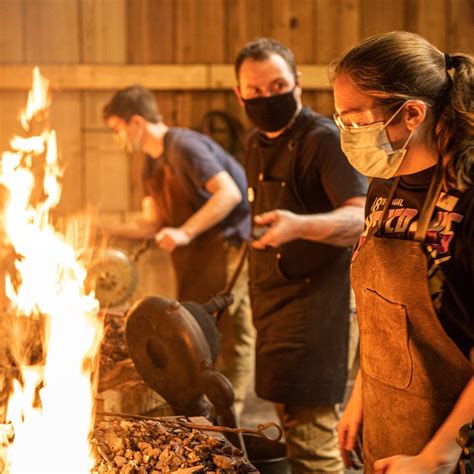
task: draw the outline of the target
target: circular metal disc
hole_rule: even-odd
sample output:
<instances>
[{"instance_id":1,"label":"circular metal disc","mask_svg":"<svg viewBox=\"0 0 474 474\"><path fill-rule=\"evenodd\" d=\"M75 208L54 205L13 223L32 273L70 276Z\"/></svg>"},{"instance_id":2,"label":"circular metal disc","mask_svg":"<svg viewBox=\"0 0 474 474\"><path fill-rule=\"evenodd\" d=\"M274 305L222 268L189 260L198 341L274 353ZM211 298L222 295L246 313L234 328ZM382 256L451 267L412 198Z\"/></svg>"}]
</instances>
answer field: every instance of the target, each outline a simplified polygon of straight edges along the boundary
<instances>
[{"instance_id":1,"label":"circular metal disc","mask_svg":"<svg viewBox=\"0 0 474 474\"><path fill-rule=\"evenodd\" d=\"M137 276L135 268L126 254L118 249L108 249L100 250L93 254L92 260L87 269L87 286L95 291L95 296L99 300L101 307L112 307L117 306L123 303L132 295L137 283Z\"/></svg>"},{"instance_id":2,"label":"circular metal disc","mask_svg":"<svg viewBox=\"0 0 474 474\"><path fill-rule=\"evenodd\" d=\"M178 302L157 296L150 296L136 302L128 312L126 327L126 338L129 352L137 370L149 386L159 393L173 406L186 406L205 392L202 381L212 366L210 350L205 337L198 324L190 313Z\"/></svg>"}]
</instances>

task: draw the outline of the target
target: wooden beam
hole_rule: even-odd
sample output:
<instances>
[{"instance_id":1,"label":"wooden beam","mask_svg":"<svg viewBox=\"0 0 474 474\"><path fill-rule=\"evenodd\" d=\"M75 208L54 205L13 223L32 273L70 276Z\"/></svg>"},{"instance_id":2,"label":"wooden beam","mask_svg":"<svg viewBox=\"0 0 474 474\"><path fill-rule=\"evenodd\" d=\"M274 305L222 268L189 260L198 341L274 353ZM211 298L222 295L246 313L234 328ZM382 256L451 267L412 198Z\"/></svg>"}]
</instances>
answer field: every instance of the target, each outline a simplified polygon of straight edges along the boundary
<instances>
[{"instance_id":1,"label":"wooden beam","mask_svg":"<svg viewBox=\"0 0 474 474\"><path fill-rule=\"evenodd\" d=\"M152 90L227 90L235 85L235 78L232 64L187 64L177 65L173 64L149 65L80 65L39 65L40 72L51 81L52 90L98 91L103 90L115 90L133 84L140 84ZM1 64L0 69L0 90L25 90L31 88L33 65L13 65ZM303 87L308 90L328 90L330 86L327 74L327 65L300 65Z\"/></svg>"},{"instance_id":2,"label":"wooden beam","mask_svg":"<svg viewBox=\"0 0 474 474\"><path fill-rule=\"evenodd\" d=\"M331 88L328 76L328 65L300 65L296 67L302 74L301 80L303 89L308 90L328 90ZM223 64L219 65L215 64L213 65L209 65L210 73L210 89L231 89L236 83L234 69L234 65Z\"/></svg>"}]
</instances>

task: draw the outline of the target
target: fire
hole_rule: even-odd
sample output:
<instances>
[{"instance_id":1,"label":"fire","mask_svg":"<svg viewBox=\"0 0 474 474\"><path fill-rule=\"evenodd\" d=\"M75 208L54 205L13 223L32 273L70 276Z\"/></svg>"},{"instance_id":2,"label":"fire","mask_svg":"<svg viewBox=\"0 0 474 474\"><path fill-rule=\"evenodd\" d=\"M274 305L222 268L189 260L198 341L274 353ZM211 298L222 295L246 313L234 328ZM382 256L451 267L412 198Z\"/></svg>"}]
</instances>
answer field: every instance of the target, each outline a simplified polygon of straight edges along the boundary
<instances>
[{"instance_id":1,"label":"fire","mask_svg":"<svg viewBox=\"0 0 474 474\"><path fill-rule=\"evenodd\" d=\"M0 469L3 460L3 472L90 472L94 464L88 437L93 422L94 400L93 374L103 328L98 316L99 305L93 294L87 294L84 289L86 271L77 258L78 250L73 248L62 234L53 227L50 213L60 200L61 188L59 181L61 170L59 166L55 132L44 127L50 102L47 82L35 67L32 89L29 94L27 107L19 119L28 137L13 137L10 143L11 151L1 154L0 182L8 192L8 200L3 216L5 246L12 249L14 264L5 280L5 292L8 302L3 319L8 320L8 352L13 385L5 417L0 426ZM35 179L38 169L38 162L42 163L41 180ZM34 136L36 128L42 129Z\"/></svg>"}]
</instances>

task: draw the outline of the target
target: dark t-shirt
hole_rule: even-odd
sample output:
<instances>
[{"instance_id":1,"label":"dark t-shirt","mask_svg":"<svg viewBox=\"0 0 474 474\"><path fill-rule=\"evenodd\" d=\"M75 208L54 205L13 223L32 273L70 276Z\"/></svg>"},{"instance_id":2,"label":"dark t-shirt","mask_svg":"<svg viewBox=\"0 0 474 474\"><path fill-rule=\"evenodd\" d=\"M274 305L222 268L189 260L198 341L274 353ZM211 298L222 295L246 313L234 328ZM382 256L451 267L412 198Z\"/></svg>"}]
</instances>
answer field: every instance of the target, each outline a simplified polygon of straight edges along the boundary
<instances>
[{"instance_id":1,"label":"dark t-shirt","mask_svg":"<svg viewBox=\"0 0 474 474\"><path fill-rule=\"evenodd\" d=\"M247 198L247 183L244 170L240 164L219 145L207 136L189 129L173 127L169 129L164 138L164 150L162 155L156 159L149 156L145 157L142 176L146 195L153 194L153 186L150 186L150 180L154 182L155 192L160 193L159 184L162 177L164 164L169 163L173 172L179 180L185 195L186 200L190 210L186 219L203 206L212 195L205 188L206 182L220 172L225 171L232 177L242 194L243 199L219 225L223 230L225 239L238 243L248 237L250 228L249 208Z\"/></svg>"},{"instance_id":2,"label":"dark t-shirt","mask_svg":"<svg viewBox=\"0 0 474 474\"><path fill-rule=\"evenodd\" d=\"M307 107L303 107L292 126L275 138L269 138L258 130L249 137L247 148L246 168L249 181L258 194L258 186L255 182L257 174L262 174L268 181L291 181L291 192L296 196L297 206L282 206L277 195L268 209L257 209L256 214L276 208L282 207L299 214L312 214L329 212L341 206L344 202L353 197L367 195L367 179L355 170L350 164L340 148L339 131L332 120L313 111ZM307 276L319 271L322 266L331 266L331 262L343 248L315 242L296 240L283 246L280 264L285 274L293 278ZM297 148L294 165L290 172L285 162L290 161L289 145L293 142Z\"/></svg>"},{"instance_id":3,"label":"dark t-shirt","mask_svg":"<svg viewBox=\"0 0 474 474\"><path fill-rule=\"evenodd\" d=\"M298 192L308 207L310 213L329 211L340 206L347 200L356 196L365 196L367 192L367 179L355 170L349 163L340 146L339 132L333 120L304 108L302 112L303 119L309 120L313 118L313 125L304 136L300 155L296 165L296 176Z\"/></svg>"},{"instance_id":4,"label":"dark t-shirt","mask_svg":"<svg viewBox=\"0 0 474 474\"><path fill-rule=\"evenodd\" d=\"M295 190L299 195L308 213L328 212L340 206L347 200L356 196L365 196L367 192L367 179L357 172L348 162L340 147L339 131L332 120L313 111L307 107L303 107L294 124L277 138L270 139L261 132L256 132L256 138L263 159L269 161L284 149L293 136L303 129L304 133L299 143L294 172L295 178Z\"/></svg>"},{"instance_id":5,"label":"dark t-shirt","mask_svg":"<svg viewBox=\"0 0 474 474\"><path fill-rule=\"evenodd\" d=\"M464 192L452 191L440 195L426 236L425 249L428 260L428 281L433 302L441 323L447 333L466 356L474 345L474 186ZM389 214L388 224L382 227L382 236L389 238L413 239L417 222L435 167L401 178L390 207L393 213ZM391 181L380 179L374 179L369 188L366 209L366 225L358 246L363 245L368 229L374 226L381 217Z\"/></svg>"}]
</instances>

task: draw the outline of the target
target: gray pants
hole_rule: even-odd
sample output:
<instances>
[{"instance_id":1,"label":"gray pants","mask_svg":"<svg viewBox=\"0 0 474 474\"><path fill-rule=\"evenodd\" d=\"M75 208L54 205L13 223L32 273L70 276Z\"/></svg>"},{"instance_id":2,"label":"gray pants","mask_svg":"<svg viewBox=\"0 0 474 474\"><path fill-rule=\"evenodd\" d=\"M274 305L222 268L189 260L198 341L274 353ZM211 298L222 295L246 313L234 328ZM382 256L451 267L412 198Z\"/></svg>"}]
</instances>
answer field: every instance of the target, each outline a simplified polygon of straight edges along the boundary
<instances>
[{"instance_id":1,"label":"gray pants","mask_svg":"<svg viewBox=\"0 0 474 474\"><path fill-rule=\"evenodd\" d=\"M292 474L325 473L344 474L344 468L338 445L338 440L336 428L339 420L339 411L337 406L289 406L278 404L276 408L285 432L288 459Z\"/></svg>"}]
</instances>

